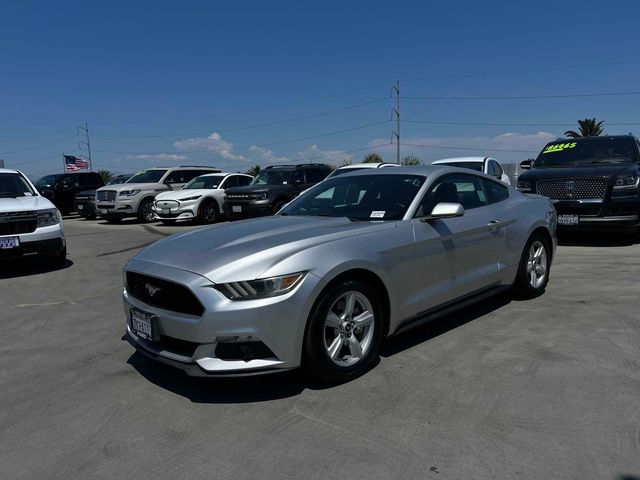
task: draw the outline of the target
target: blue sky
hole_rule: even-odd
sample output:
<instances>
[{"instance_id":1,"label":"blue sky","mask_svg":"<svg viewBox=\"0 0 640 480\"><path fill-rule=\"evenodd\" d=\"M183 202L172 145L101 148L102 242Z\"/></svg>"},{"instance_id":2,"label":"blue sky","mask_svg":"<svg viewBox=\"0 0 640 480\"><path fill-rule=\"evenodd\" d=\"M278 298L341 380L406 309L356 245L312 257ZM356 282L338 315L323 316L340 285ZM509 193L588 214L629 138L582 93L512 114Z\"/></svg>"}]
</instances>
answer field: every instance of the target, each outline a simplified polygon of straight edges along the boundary
<instances>
[{"instance_id":1,"label":"blue sky","mask_svg":"<svg viewBox=\"0 0 640 480\"><path fill-rule=\"evenodd\" d=\"M639 91L640 65L637 30L640 6L636 0L604 2L589 1L539 2L415 1L181 1L39 2L21 1L4 3L0 23L0 156L8 166L20 168L32 176L61 170L61 153L78 153L76 126L89 122L94 167L124 172L157 165L180 164L209 164L232 170L243 170L255 163L309 161L340 163L345 157L357 161L368 151L378 150L390 161L395 158L395 146L385 145L391 137L391 83L401 81L401 119L436 123L401 123L402 140L405 144L456 147L451 149L402 146L402 155L415 154L426 163L438 158L486 153L507 162L525 159L586 115L621 124L605 128L609 134L640 130L640 95L533 99L491 100L412 99L407 97L476 97L552 95ZM502 123L510 125L461 125L457 123Z\"/></svg>"}]
</instances>

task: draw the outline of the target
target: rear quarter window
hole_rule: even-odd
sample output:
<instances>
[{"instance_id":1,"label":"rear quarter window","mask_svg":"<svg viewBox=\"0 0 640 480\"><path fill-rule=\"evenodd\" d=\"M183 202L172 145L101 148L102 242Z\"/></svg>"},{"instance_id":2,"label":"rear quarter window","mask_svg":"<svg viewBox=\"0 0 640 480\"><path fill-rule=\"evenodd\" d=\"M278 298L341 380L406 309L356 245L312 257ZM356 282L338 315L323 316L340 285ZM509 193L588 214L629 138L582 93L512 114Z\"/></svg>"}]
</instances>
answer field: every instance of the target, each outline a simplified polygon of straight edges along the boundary
<instances>
[{"instance_id":1,"label":"rear quarter window","mask_svg":"<svg viewBox=\"0 0 640 480\"><path fill-rule=\"evenodd\" d=\"M503 201L509 198L509 191L507 187L496 182L491 181L487 180L482 180L485 184L485 190L487 194L489 204L491 204Z\"/></svg>"}]
</instances>

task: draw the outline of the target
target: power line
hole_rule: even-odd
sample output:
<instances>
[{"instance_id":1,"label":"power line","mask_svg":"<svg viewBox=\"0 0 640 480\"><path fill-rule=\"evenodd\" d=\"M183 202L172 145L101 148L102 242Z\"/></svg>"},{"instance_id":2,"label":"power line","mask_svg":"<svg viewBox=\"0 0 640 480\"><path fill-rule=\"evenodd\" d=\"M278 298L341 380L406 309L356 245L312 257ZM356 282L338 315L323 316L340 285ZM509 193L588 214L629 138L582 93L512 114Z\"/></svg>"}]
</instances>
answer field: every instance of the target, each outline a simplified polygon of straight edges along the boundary
<instances>
[{"instance_id":1,"label":"power line","mask_svg":"<svg viewBox=\"0 0 640 480\"><path fill-rule=\"evenodd\" d=\"M324 111L286 119L264 123L224 129L215 129L213 128L203 132L179 133L156 135L129 135L125 134L121 135L106 134L102 135L98 134L93 134L94 137L109 138L157 138L180 137L211 134L212 132L227 133L245 130L261 128L289 123L322 116L329 115L366 106L384 101L389 99L389 97L382 97L365 102L347 106L342 108Z\"/></svg>"},{"instance_id":2,"label":"power line","mask_svg":"<svg viewBox=\"0 0 640 480\"><path fill-rule=\"evenodd\" d=\"M578 94L546 95L533 95L511 96L404 96L405 99L434 100L508 100L531 99L546 99L569 98L599 97L608 96L627 96L640 95L640 91L626 91L622 92L601 92Z\"/></svg>"},{"instance_id":3,"label":"power line","mask_svg":"<svg viewBox=\"0 0 640 480\"><path fill-rule=\"evenodd\" d=\"M37 149L61 143L76 138L76 135L73 136L64 138L48 143L16 150L12 151L0 152L0 155L19 153L23 152Z\"/></svg>"},{"instance_id":4,"label":"power line","mask_svg":"<svg viewBox=\"0 0 640 480\"><path fill-rule=\"evenodd\" d=\"M499 123L493 122L449 122L439 121L417 120L401 120L402 123L424 124L441 125L474 126L495 126L518 127L561 127L574 126L576 122L575 121L563 123ZM640 125L640 122L605 122L605 126L631 126Z\"/></svg>"},{"instance_id":5,"label":"power line","mask_svg":"<svg viewBox=\"0 0 640 480\"><path fill-rule=\"evenodd\" d=\"M390 122L388 120L384 120L385 121L371 123L363 125L343 129L310 136L301 137L274 142L251 144L233 147L234 150L238 150L247 149L253 147L261 147L279 145L325 137L368 128ZM148 155L157 155L168 152L146 152L124 151L100 150L93 150L96 152L104 153L125 154ZM210 153L216 150L208 149L206 150L184 150L184 153L192 154L197 153Z\"/></svg>"},{"instance_id":6,"label":"power line","mask_svg":"<svg viewBox=\"0 0 640 480\"><path fill-rule=\"evenodd\" d=\"M519 153L539 153L539 150L527 150L507 149L484 147L479 147L469 146L465 147L461 146L439 145L414 144L405 142L403 145L415 147L441 149L464 150L485 150L506 152Z\"/></svg>"}]
</instances>

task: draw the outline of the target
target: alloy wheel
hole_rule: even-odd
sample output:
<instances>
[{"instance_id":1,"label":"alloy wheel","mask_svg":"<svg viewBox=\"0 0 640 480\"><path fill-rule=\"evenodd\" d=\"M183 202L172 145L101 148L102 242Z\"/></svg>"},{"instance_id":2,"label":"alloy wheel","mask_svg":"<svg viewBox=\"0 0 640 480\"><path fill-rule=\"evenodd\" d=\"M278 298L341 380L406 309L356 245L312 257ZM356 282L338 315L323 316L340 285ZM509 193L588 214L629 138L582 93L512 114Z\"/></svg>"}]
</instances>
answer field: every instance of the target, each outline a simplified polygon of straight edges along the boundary
<instances>
[{"instance_id":1,"label":"alloy wheel","mask_svg":"<svg viewBox=\"0 0 640 480\"><path fill-rule=\"evenodd\" d=\"M546 249L542 241L536 240L531 246L529 250L527 264L527 273L530 286L537 290L544 282L546 278L548 265Z\"/></svg>"},{"instance_id":2,"label":"alloy wheel","mask_svg":"<svg viewBox=\"0 0 640 480\"><path fill-rule=\"evenodd\" d=\"M325 319L324 326L324 339L326 351L329 357L336 365L344 367L354 365L367 355L373 343L375 319L371 303L365 295L356 291L348 291L337 298L333 303Z\"/></svg>"}]
</instances>

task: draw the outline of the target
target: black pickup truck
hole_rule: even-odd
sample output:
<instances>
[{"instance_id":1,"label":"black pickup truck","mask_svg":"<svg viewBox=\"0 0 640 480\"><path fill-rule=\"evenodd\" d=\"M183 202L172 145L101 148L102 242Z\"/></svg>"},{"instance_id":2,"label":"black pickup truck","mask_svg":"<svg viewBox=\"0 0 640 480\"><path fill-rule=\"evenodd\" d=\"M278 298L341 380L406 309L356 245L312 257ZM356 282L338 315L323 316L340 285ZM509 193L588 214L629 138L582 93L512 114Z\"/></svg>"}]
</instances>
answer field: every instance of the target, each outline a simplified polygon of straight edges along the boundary
<instances>
[{"instance_id":1,"label":"black pickup truck","mask_svg":"<svg viewBox=\"0 0 640 480\"><path fill-rule=\"evenodd\" d=\"M521 168L529 170L520 175L517 182L517 188L524 193L534 193L549 197L553 202L558 214L558 227L560 231L575 230L614 230L637 232L640 226L640 142L633 135L622 135L559 139L546 145L535 161L521 162Z\"/></svg>"}]
</instances>

